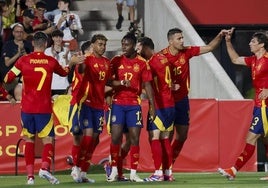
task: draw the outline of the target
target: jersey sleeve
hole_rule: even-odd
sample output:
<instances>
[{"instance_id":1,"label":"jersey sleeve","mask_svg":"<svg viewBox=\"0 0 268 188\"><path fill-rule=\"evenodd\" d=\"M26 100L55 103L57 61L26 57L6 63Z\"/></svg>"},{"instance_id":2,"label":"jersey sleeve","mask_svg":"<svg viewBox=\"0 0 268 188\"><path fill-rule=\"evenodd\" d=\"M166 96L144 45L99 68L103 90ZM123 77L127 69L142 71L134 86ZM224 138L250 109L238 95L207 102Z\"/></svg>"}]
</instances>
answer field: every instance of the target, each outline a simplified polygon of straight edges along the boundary
<instances>
[{"instance_id":1,"label":"jersey sleeve","mask_svg":"<svg viewBox=\"0 0 268 188\"><path fill-rule=\"evenodd\" d=\"M69 66L63 67L58 63L58 61L53 58L51 58L54 62L55 66L54 68L54 72L59 75L65 77L63 76L67 76L69 74L70 70Z\"/></svg>"},{"instance_id":2,"label":"jersey sleeve","mask_svg":"<svg viewBox=\"0 0 268 188\"><path fill-rule=\"evenodd\" d=\"M142 77L143 82L148 82L152 81L152 75L150 67L148 62L146 62L146 65L144 69L143 68Z\"/></svg>"},{"instance_id":3,"label":"jersey sleeve","mask_svg":"<svg viewBox=\"0 0 268 188\"><path fill-rule=\"evenodd\" d=\"M255 59L254 56L249 56L251 57L245 57L244 60L247 66L250 67L251 67L253 60Z\"/></svg>"}]
</instances>

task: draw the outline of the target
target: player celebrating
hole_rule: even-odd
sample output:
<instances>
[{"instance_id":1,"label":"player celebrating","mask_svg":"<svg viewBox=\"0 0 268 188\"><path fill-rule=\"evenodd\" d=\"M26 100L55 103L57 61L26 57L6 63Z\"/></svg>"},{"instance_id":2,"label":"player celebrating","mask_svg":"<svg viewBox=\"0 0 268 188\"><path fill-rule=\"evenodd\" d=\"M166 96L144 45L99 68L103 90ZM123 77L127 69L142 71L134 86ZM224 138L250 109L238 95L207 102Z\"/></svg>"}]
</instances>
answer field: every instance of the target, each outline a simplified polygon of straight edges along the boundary
<instances>
[{"instance_id":1,"label":"player celebrating","mask_svg":"<svg viewBox=\"0 0 268 188\"><path fill-rule=\"evenodd\" d=\"M78 71L79 66L76 66L74 70L73 78L71 86L72 88L72 98L70 102L69 118L69 122L70 130L73 136L73 144L71 154L72 152L72 160L73 166L72 171L74 172L78 170L78 175L77 175L73 173L72 175L75 182L93 182L95 181L91 179L87 177L86 178L86 173L81 173L80 175L80 170L78 167L78 159L80 156L80 147L81 141L83 134L83 130L81 126L80 127L79 116L79 112L81 108L81 106L85 99L89 89L88 82L83 82L84 86L83 84L82 86L83 74L79 73L79 69ZM81 49L83 56L76 54L76 58L86 57L90 55L92 53L91 42L92 41L86 41L81 45Z\"/></svg>"},{"instance_id":2,"label":"player celebrating","mask_svg":"<svg viewBox=\"0 0 268 188\"><path fill-rule=\"evenodd\" d=\"M254 153L258 137L259 138L262 134L265 138L267 135L267 116L268 92L268 52L267 54L268 46L268 39L265 33L257 33L253 34L252 38L249 44L251 52L255 55L248 57L240 57L234 49L231 41L231 37L234 29L233 27L227 36L225 37L227 49L229 55L232 63L240 65L244 65L250 67L252 72L253 85L256 91L254 102L255 102L252 121L249 131L247 135L245 147L243 151L238 157L235 163L231 168L226 169L218 168L219 173L226 177L230 180L234 179L238 170L239 170L244 166ZM265 177L260 180L268 180L268 178Z\"/></svg>"},{"instance_id":3,"label":"player celebrating","mask_svg":"<svg viewBox=\"0 0 268 188\"><path fill-rule=\"evenodd\" d=\"M128 33L121 40L123 55L114 57L111 62L111 70L115 80L113 82L115 92L113 98L111 116L111 135L112 139L110 148L111 156L111 161L112 171L110 175L107 179L109 182L117 180L118 172L117 166L123 132L123 127L126 125L128 129L130 142L131 143L130 150L131 165L130 180L137 182L144 182L136 173L139 157L139 139L142 126L140 99L140 96L143 83L149 99L152 119L155 117L154 100L150 82L152 79L150 70L144 59L138 55L135 50L136 38L134 34Z\"/></svg>"},{"instance_id":4,"label":"player celebrating","mask_svg":"<svg viewBox=\"0 0 268 188\"><path fill-rule=\"evenodd\" d=\"M83 128L83 137L81 143L80 150L80 156L78 160L78 166L81 167L81 175L87 172L90 164L90 160L93 153L99 141L99 135L103 129L104 118L105 96L105 86L107 82L110 77L110 60L103 56L106 49L106 45L107 39L103 34L97 34L92 37L91 42L93 53L86 57L85 63L81 65L82 73L84 70L84 77L82 83L85 82L89 84L89 88L86 100L83 102L80 113L80 123ZM80 169L74 168L71 174L73 176L74 180L79 182L81 178L80 175Z\"/></svg>"},{"instance_id":5,"label":"player celebrating","mask_svg":"<svg viewBox=\"0 0 268 188\"><path fill-rule=\"evenodd\" d=\"M39 176L48 180L52 184L59 184L59 181L49 172L54 149L52 143L54 135L55 137L52 114L51 91L51 85L53 72L54 72L62 76L67 76L69 72L69 67L63 68L60 65L53 57L45 55L44 52L47 46L48 36L42 32L37 32L33 37L34 52L28 55L23 56L17 61L13 67L7 74L5 78L5 82L10 82L16 78L20 73L23 78L23 88L21 104L21 116L23 128L23 134L26 141L25 150L26 172L27 170L28 179L27 184L34 184L34 144L35 136L41 137L44 145L42 156L42 163L41 168L39 171ZM73 63L71 61L70 67Z\"/></svg>"},{"instance_id":6,"label":"player celebrating","mask_svg":"<svg viewBox=\"0 0 268 188\"><path fill-rule=\"evenodd\" d=\"M154 121L148 120L148 125L149 137L155 168L155 172L150 177L145 179L145 181L163 181L164 177L162 169L162 162L166 164L167 168L165 174L169 176L165 178L169 180L172 175L172 155L171 144L169 139L170 133L173 129L174 113L175 112L174 105L174 101L171 90L171 78L168 60L163 54L158 53L154 55L154 44L152 40L148 37L144 37L139 40L141 47L141 54L145 59L149 61L150 66L153 78L152 86L154 91L155 97L156 117Z\"/></svg>"},{"instance_id":7,"label":"player celebrating","mask_svg":"<svg viewBox=\"0 0 268 188\"><path fill-rule=\"evenodd\" d=\"M169 46L161 51L168 59L170 65L171 71L171 75L173 87L173 94L175 102L175 116L174 125L176 129L175 139L172 144L173 158L173 163L174 163L182 148L187 138L188 131L189 127L189 101L188 97L190 77L189 62L190 58L213 51L221 42L222 38L228 31L226 30L221 30L219 34L207 45L203 46L184 46L184 40L183 35L181 30L177 28L173 28L168 31L167 35Z\"/></svg>"}]
</instances>

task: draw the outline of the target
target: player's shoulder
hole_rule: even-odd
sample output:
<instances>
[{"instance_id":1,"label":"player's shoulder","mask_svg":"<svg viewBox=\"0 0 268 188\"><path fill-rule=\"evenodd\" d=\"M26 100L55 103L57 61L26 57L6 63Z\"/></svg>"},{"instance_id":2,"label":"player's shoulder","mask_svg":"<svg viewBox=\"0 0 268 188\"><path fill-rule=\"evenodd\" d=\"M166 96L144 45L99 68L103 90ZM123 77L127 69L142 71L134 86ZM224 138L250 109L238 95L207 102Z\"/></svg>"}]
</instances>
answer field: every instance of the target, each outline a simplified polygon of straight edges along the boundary
<instances>
[{"instance_id":1,"label":"player's shoulder","mask_svg":"<svg viewBox=\"0 0 268 188\"><path fill-rule=\"evenodd\" d=\"M145 61L147 60L140 55L138 55L137 54L136 59L143 62L147 62Z\"/></svg>"},{"instance_id":2,"label":"player's shoulder","mask_svg":"<svg viewBox=\"0 0 268 188\"><path fill-rule=\"evenodd\" d=\"M123 55L115 55L111 60L111 62L115 62L118 61L123 58Z\"/></svg>"},{"instance_id":3,"label":"player's shoulder","mask_svg":"<svg viewBox=\"0 0 268 188\"><path fill-rule=\"evenodd\" d=\"M268 59L268 52L267 52L264 54L264 58Z\"/></svg>"},{"instance_id":4,"label":"player's shoulder","mask_svg":"<svg viewBox=\"0 0 268 188\"><path fill-rule=\"evenodd\" d=\"M156 53L164 55L170 54L169 53L168 47L167 47L163 49Z\"/></svg>"}]
</instances>

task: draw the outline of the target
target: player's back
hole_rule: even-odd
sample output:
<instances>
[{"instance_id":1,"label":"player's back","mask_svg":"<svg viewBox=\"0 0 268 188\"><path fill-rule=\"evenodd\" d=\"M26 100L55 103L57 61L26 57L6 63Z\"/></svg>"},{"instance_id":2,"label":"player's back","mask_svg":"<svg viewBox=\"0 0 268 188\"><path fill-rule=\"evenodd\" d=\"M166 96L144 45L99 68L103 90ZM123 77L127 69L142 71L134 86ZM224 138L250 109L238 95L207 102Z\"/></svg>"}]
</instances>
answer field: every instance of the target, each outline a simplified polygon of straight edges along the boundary
<instances>
[{"instance_id":1,"label":"player's back","mask_svg":"<svg viewBox=\"0 0 268 188\"><path fill-rule=\"evenodd\" d=\"M23 81L23 88L21 106L22 104L22 111L28 113L49 113L52 111L51 104L51 87L52 75L55 70L64 74L60 65L58 63L53 57L48 56L41 52L34 52L30 54L22 57L21 57L16 64L16 68L17 66L21 72L22 77Z\"/></svg>"}]
</instances>

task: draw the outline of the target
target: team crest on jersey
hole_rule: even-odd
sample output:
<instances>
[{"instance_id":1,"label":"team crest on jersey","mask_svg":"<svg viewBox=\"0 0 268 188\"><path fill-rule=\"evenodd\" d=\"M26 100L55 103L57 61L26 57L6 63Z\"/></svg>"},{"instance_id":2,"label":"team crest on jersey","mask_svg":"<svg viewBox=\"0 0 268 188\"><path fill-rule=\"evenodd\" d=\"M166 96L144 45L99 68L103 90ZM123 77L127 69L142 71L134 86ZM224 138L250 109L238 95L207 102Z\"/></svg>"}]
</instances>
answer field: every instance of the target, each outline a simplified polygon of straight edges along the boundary
<instances>
[{"instance_id":1,"label":"team crest on jersey","mask_svg":"<svg viewBox=\"0 0 268 188\"><path fill-rule=\"evenodd\" d=\"M185 64L186 61L184 56L182 56L181 58L180 56L179 63L181 64Z\"/></svg>"},{"instance_id":2,"label":"team crest on jersey","mask_svg":"<svg viewBox=\"0 0 268 188\"><path fill-rule=\"evenodd\" d=\"M136 64L138 63L134 64L133 69L134 72L139 72L140 70L140 68L138 64Z\"/></svg>"},{"instance_id":3,"label":"team crest on jersey","mask_svg":"<svg viewBox=\"0 0 268 188\"><path fill-rule=\"evenodd\" d=\"M164 58L160 60L161 64L166 64L168 62L167 58Z\"/></svg>"},{"instance_id":4,"label":"team crest on jersey","mask_svg":"<svg viewBox=\"0 0 268 188\"><path fill-rule=\"evenodd\" d=\"M111 119L112 119L112 122L115 122L116 120L116 116L114 114Z\"/></svg>"}]
</instances>

